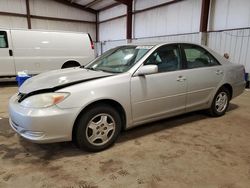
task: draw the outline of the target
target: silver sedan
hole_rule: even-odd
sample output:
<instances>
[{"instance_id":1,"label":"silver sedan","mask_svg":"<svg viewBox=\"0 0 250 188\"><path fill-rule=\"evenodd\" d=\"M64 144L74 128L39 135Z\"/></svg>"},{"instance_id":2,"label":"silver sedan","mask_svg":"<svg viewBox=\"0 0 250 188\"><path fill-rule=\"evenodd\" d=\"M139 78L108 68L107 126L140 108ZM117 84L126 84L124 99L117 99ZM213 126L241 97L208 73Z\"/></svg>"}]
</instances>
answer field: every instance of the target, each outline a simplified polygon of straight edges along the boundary
<instances>
[{"instance_id":1,"label":"silver sedan","mask_svg":"<svg viewBox=\"0 0 250 188\"><path fill-rule=\"evenodd\" d=\"M91 62L87 66L47 72L33 77L26 81L19 89L19 93L13 96L9 102L10 124L13 129L24 138L37 143L47 143L73 140L78 147L93 151L100 151L112 145L122 130L131 128L149 122L197 110L207 109L211 116L221 116L225 114L231 99L241 94L244 90L245 85L244 74L244 66L230 63L224 58L206 47L194 44L184 43L168 43L153 46L147 45L131 45L121 46L110 50Z\"/></svg>"}]
</instances>

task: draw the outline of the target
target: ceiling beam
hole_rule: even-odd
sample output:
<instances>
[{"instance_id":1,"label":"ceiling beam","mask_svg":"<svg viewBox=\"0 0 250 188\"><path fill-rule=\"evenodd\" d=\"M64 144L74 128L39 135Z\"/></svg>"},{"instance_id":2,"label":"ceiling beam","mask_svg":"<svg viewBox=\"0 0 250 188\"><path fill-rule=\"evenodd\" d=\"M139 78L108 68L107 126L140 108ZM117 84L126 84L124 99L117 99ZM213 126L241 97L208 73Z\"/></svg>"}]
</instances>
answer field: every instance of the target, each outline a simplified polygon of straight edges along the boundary
<instances>
[{"instance_id":1,"label":"ceiling beam","mask_svg":"<svg viewBox=\"0 0 250 188\"><path fill-rule=\"evenodd\" d=\"M114 0L116 1L126 5L132 5L132 1L134 0Z\"/></svg>"},{"instance_id":2,"label":"ceiling beam","mask_svg":"<svg viewBox=\"0 0 250 188\"><path fill-rule=\"evenodd\" d=\"M103 0L94 0L89 3L83 6L85 7L88 8L86 7L91 7L98 3L102 1Z\"/></svg>"},{"instance_id":3,"label":"ceiling beam","mask_svg":"<svg viewBox=\"0 0 250 188\"><path fill-rule=\"evenodd\" d=\"M110 5L97 10L97 11L101 12L99 11L102 11L112 8L116 6L121 5L121 3L120 2L116 2L116 3Z\"/></svg>"},{"instance_id":4,"label":"ceiling beam","mask_svg":"<svg viewBox=\"0 0 250 188\"><path fill-rule=\"evenodd\" d=\"M84 11L85 11L95 14L97 13L97 11L93 9L83 6L73 2L71 3L70 1L66 0L53 0L55 1L63 4L69 6L80 9Z\"/></svg>"},{"instance_id":5,"label":"ceiling beam","mask_svg":"<svg viewBox=\"0 0 250 188\"><path fill-rule=\"evenodd\" d=\"M133 13L132 0L131 3L127 4L127 13L126 17L127 19L127 27L126 25L127 29L126 38L129 40L133 39L132 38L132 17Z\"/></svg>"},{"instance_id":6,"label":"ceiling beam","mask_svg":"<svg viewBox=\"0 0 250 188\"><path fill-rule=\"evenodd\" d=\"M29 0L26 0L26 9L27 17L27 21L28 29L31 29L31 20L30 11Z\"/></svg>"},{"instance_id":7,"label":"ceiling beam","mask_svg":"<svg viewBox=\"0 0 250 188\"><path fill-rule=\"evenodd\" d=\"M207 32L208 22L210 7L210 0L202 0L201 16L200 21L200 32Z\"/></svg>"}]
</instances>

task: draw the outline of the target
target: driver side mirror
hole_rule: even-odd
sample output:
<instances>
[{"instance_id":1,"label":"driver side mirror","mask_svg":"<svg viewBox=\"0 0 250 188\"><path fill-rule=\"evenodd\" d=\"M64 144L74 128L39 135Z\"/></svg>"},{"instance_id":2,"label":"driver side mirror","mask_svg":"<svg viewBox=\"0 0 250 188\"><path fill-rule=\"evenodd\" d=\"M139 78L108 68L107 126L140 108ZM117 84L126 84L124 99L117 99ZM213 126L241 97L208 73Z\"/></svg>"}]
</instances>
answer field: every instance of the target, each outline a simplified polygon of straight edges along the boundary
<instances>
[{"instance_id":1,"label":"driver side mirror","mask_svg":"<svg viewBox=\"0 0 250 188\"><path fill-rule=\"evenodd\" d=\"M142 76L147 75L154 74L158 72L158 66L156 65L145 65L141 67L136 71L137 72L133 75L138 76Z\"/></svg>"}]
</instances>

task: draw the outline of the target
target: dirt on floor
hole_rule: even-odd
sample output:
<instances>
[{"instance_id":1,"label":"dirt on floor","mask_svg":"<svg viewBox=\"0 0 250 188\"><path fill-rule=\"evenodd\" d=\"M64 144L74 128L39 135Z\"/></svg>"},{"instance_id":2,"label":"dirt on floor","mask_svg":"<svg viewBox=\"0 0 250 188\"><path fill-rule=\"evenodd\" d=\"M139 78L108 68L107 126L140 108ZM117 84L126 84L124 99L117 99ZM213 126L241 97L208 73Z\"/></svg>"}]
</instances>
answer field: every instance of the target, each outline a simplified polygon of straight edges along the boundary
<instances>
[{"instance_id":1,"label":"dirt on floor","mask_svg":"<svg viewBox=\"0 0 250 188\"><path fill-rule=\"evenodd\" d=\"M231 101L230 108L225 116L218 118L211 118L202 112L191 113L184 115L149 124L127 131L123 132L115 145L109 149L98 153L90 153L77 149L71 142L39 145L31 143L21 138L12 131L8 123L8 116L7 105L9 97L17 91L17 87L12 83L2 84L0 89L0 187L36 187L93 188L135 188L158 188L162 187L175 188L195 187L200 188L246 188L250 187L250 91L247 91L239 97Z\"/></svg>"}]
</instances>

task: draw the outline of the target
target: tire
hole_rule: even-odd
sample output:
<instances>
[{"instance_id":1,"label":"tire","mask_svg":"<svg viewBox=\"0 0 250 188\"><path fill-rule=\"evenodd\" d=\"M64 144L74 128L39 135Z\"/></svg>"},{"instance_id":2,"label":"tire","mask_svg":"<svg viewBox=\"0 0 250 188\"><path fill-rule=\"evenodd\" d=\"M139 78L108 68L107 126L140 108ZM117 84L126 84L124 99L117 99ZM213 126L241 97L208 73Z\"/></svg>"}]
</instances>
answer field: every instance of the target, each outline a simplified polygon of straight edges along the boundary
<instances>
[{"instance_id":1,"label":"tire","mask_svg":"<svg viewBox=\"0 0 250 188\"><path fill-rule=\"evenodd\" d=\"M219 89L214 97L212 104L209 110L209 114L213 117L218 117L223 116L226 112L227 109L229 105L230 97L230 93L227 88L223 87Z\"/></svg>"},{"instance_id":2,"label":"tire","mask_svg":"<svg viewBox=\"0 0 250 188\"><path fill-rule=\"evenodd\" d=\"M62 69L70 68L75 67L77 67L81 65L77 62L73 61L69 61L69 62L64 63L62 67Z\"/></svg>"},{"instance_id":3,"label":"tire","mask_svg":"<svg viewBox=\"0 0 250 188\"><path fill-rule=\"evenodd\" d=\"M79 148L91 151L97 152L106 149L114 144L119 135L121 130L122 124L121 118L119 114L115 109L108 105L102 104L104 105L99 105L88 109L85 113L81 114L76 124L76 128L74 132L74 141Z\"/></svg>"}]
</instances>

